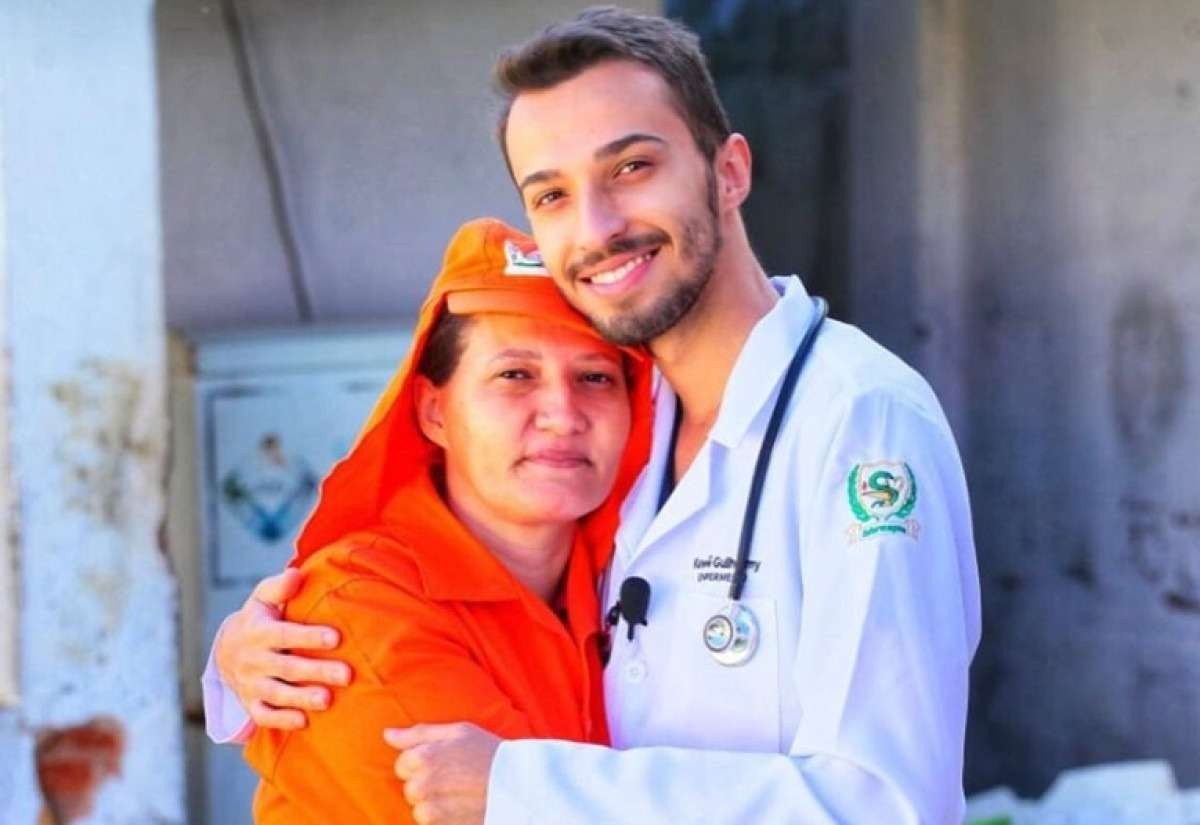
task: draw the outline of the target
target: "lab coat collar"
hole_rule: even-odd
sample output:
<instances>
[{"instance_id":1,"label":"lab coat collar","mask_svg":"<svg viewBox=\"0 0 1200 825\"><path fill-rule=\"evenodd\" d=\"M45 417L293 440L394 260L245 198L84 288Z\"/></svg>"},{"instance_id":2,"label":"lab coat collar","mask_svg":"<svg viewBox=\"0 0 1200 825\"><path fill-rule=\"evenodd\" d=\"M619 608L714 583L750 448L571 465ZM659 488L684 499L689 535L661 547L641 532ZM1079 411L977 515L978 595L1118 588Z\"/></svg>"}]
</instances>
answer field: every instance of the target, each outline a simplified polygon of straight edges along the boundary
<instances>
[{"instance_id":1,"label":"lab coat collar","mask_svg":"<svg viewBox=\"0 0 1200 825\"><path fill-rule=\"evenodd\" d=\"M749 430L751 425L775 392L796 348L813 316L814 310L811 299L798 276L771 278L772 285L781 292L781 299L753 328L738 357L725 389L718 416L710 433L710 440L730 449L737 447Z\"/></svg>"},{"instance_id":2,"label":"lab coat collar","mask_svg":"<svg viewBox=\"0 0 1200 825\"><path fill-rule=\"evenodd\" d=\"M738 445L776 389L813 313L812 302L798 277L772 278L772 284L781 294L781 300L756 324L742 349L726 387L717 419L707 439L660 512L657 508L663 475L670 460L671 435L678 398L659 372L655 374L655 416L650 461L621 512L621 525L617 535L617 550L627 562L640 553L637 548L648 548L707 505L712 497L713 477L713 443L727 449Z\"/></svg>"},{"instance_id":3,"label":"lab coat collar","mask_svg":"<svg viewBox=\"0 0 1200 825\"><path fill-rule=\"evenodd\" d=\"M658 502L664 473L671 459L671 435L677 399L667 382L656 371L655 380L655 416L650 460L622 509L620 526L616 536L616 550L627 564L645 548L649 547L708 503L711 495L711 448L707 442L702 446L686 472L677 481L676 486L660 512Z\"/></svg>"}]
</instances>

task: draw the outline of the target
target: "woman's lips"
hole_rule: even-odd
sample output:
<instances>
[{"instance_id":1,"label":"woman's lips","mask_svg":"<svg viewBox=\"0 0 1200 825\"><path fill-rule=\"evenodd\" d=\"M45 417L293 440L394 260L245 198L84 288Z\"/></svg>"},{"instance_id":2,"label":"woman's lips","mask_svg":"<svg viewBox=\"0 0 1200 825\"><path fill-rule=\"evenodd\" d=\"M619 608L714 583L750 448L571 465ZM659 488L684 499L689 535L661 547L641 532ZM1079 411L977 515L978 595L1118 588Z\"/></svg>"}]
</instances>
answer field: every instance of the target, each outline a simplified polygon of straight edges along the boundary
<instances>
[{"instance_id":1,"label":"woman's lips","mask_svg":"<svg viewBox=\"0 0 1200 825\"><path fill-rule=\"evenodd\" d=\"M539 450L526 454L523 459L523 463L529 463L553 469L570 469L589 466L591 463L586 454L578 451L570 450Z\"/></svg>"}]
</instances>

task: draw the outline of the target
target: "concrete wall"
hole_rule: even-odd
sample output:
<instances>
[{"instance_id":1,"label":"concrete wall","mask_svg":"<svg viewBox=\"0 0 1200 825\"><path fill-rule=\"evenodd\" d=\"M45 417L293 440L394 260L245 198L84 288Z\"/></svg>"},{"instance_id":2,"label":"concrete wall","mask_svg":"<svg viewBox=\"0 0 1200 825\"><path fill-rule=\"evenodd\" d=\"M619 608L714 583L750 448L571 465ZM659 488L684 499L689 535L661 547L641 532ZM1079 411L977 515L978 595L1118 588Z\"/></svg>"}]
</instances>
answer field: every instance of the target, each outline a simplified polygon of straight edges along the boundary
<instances>
[{"instance_id":1,"label":"concrete wall","mask_svg":"<svg viewBox=\"0 0 1200 825\"><path fill-rule=\"evenodd\" d=\"M587 0L507 0L503 5L473 0L448 3L431 0L237 0L249 60L247 65L279 163L282 206L295 233L300 269L318 321L389 319L412 314L440 261L445 242L462 221L489 213L523 224L521 209L492 137L496 103L490 92L490 67L502 47L523 40L545 24L591 5ZM231 45L229 20L215 0L162 0L157 6L163 175L162 179L167 317L171 327L187 328L298 322L301 318L290 283L296 267L289 267L265 169ZM658 3L639 0L626 5L653 11Z\"/></svg>"},{"instance_id":2,"label":"concrete wall","mask_svg":"<svg viewBox=\"0 0 1200 825\"><path fill-rule=\"evenodd\" d=\"M0 707L13 703L18 693L17 678L18 596L17 567L15 542L17 526L16 501L13 493L7 434L10 428L9 409L11 402L9 356L8 347L0 347ZM7 228L5 173L5 144L3 111L5 72L0 71L0 336L6 328L8 316Z\"/></svg>"},{"instance_id":3,"label":"concrete wall","mask_svg":"<svg viewBox=\"0 0 1200 825\"><path fill-rule=\"evenodd\" d=\"M10 387L0 436L9 454L10 495L4 519L20 566L19 700L0 713L0 822L71 821L154 823L183 821L181 744L174 625L176 600L172 576L157 538L164 507L165 377L152 9L150 0L36 2L9 0L0 15L0 280L8 296L0 343L7 363L0 376ZM51 804L44 809L39 779Z\"/></svg>"},{"instance_id":4,"label":"concrete wall","mask_svg":"<svg viewBox=\"0 0 1200 825\"><path fill-rule=\"evenodd\" d=\"M1187 0L956 2L860 3L855 17L852 240L855 311L863 323L925 370L946 401L963 447L973 498L984 597L985 639L975 666L967 779L973 788L1003 782L1035 794L1068 765L1147 756L1168 757L1185 785L1200 783L1200 652L1200 499L1190 481L1200 457L1200 202L1200 8Z\"/></svg>"}]
</instances>

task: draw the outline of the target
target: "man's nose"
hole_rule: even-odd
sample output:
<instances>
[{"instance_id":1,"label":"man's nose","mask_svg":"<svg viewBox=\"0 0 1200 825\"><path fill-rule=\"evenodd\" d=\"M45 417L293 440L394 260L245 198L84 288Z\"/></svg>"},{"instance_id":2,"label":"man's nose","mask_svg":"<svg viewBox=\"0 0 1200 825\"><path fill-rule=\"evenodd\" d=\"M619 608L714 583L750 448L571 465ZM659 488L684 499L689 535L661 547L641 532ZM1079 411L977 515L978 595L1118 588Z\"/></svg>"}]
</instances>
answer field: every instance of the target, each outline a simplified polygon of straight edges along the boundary
<instances>
[{"instance_id":1,"label":"man's nose","mask_svg":"<svg viewBox=\"0 0 1200 825\"><path fill-rule=\"evenodd\" d=\"M578 250L583 253L604 252L612 240L625 234L628 222L609 193L599 187L592 187L581 191L579 198L578 227L576 242Z\"/></svg>"},{"instance_id":2,"label":"man's nose","mask_svg":"<svg viewBox=\"0 0 1200 825\"><path fill-rule=\"evenodd\" d=\"M535 423L538 428L557 435L571 435L584 431L588 425L588 420L581 405L578 390L569 379L556 380L545 383L539 392Z\"/></svg>"}]
</instances>

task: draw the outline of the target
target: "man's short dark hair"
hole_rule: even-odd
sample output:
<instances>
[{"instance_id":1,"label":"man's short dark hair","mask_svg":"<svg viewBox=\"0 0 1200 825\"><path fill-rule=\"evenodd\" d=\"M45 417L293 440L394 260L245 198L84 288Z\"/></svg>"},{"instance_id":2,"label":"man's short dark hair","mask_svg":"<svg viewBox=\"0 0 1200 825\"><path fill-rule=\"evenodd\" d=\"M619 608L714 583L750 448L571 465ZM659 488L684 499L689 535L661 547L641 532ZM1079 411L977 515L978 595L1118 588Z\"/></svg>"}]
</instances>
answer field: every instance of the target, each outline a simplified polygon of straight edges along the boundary
<instances>
[{"instance_id":1,"label":"man's short dark hair","mask_svg":"<svg viewBox=\"0 0 1200 825\"><path fill-rule=\"evenodd\" d=\"M665 18L606 6L588 8L572 20L552 25L526 43L504 52L497 62L493 77L504 102L496 132L511 175L512 170L505 139L506 129L513 101L520 93L551 88L600 63L611 60L631 60L648 67L663 78L679 114L686 123L699 150L711 162L732 131L695 34L681 24Z\"/></svg>"}]
</instances>

